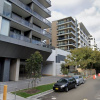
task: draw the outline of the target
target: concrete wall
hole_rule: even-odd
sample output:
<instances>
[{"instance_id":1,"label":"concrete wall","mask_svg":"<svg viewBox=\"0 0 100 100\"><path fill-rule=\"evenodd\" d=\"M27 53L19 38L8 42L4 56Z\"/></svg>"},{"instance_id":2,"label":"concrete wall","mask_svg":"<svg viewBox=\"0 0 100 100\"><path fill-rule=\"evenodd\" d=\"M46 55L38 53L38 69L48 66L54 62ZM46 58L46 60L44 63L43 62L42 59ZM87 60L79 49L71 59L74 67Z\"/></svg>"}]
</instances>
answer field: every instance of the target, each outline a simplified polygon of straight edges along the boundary
<instances>
[{"instance_id":1,"label":"concrete wall","mask_svg":"<svg viewBox=\"0 0 100 100\"><path fill-rule=\"evenodd\" d=\"M53 21L52 24L52 28L51 26L52 30L52 46L57 47L57 21Z\"/></svg>"},{"instance_id":2,"label":"concrete wall","mask_svg":"<svg viewBox=\"0 0 100 100\"><path fill-rule=\"evenodd\" d=\"M43 67L42 74L45 75L52 76L53 74L53 63L51 62L52 63L48 63Z\"/></svg>"},{"instance_id":3,"label":"concrete wall","mask_svg":"<svg viewBox=\"0 0 100 100\"><path fill-rule=\"evenodd\" d=\"M46 65L44 65L42 70L42 74L47 75L51 75L55 76L58 75L62 75L61 70L61 64L64 63L64 59L61 58L64 57L66 58L67 55L71 53L68 52L60 49L55 48L57 49L53 50L52 51L52 52L50 56L48 58L46 63L48 64ZM59 57L57 61L56 57Z\"/></svg>"},{"instance_id":4,"label":"concrete wall","mask_svg":"<svg viewBox=\"0 0 100 100\"><path fill-rule=\"evenodd\" d=\"M10 80L14 81L18 81L19 79L19 73L20 63L20 59L14 59L16 60L12 60L10 70Z\"/></svg>"}]
</instances>

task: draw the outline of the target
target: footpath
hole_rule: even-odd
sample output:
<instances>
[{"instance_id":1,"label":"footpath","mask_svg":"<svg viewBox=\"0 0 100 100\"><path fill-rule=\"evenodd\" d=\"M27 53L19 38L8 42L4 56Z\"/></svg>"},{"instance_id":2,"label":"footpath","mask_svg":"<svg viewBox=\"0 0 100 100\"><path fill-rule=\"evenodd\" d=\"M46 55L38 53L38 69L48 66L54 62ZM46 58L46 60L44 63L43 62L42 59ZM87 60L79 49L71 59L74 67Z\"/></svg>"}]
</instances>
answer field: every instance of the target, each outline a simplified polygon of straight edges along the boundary
<instances>
[{"instance_id":1,"label":"footpath","mask_svg":"<svg viewBox=\"0 0 100 100\"><path fill-rule=\"evenodd\" d=\"M23 89L26 89L28 86L29 79L23 79L25 80L20 80L17 82L12 81L8 82L0 82L0 100L3 100L3 86L6 85L8 86L7 91L7 100L37 100L39 99L35 99L39 97L50 93L54 91L52 90L50 90L36 95L26 98L21 97L10 93L10 92L15 91L16 88L16 91ZM41 82L40 80L39 83L38 82L37 86L53 83L57 81L57 80L61 78L62 77L55 76L57 77L51 76L45 76L41 78Z\"/></svg>"}]
</instances>

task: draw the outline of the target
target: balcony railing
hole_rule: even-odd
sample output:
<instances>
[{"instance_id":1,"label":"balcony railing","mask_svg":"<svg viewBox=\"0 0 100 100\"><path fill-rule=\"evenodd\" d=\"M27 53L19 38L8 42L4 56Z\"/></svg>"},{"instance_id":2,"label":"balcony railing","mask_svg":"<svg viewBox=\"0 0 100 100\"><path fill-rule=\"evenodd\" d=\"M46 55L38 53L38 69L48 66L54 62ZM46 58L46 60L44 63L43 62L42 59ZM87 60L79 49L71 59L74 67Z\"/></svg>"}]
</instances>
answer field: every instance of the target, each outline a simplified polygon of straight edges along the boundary
<instances>
[{"instance_id":1,"label":"balcony railing","mask_svg":"<svg viewBox=\"0 0 100 100\"><path fill-rule=\"evenodd\" d=\"M57 46L61 46L66 44L64 43L60 43L62 44L57 44Z\"/></svg>"},{"instance_id":2,"label":"balcony railing","mask_svg":"<svg viewBox=\"0 0 100 100\"><path fill-rule=\"evenodd\" d=\"M45 37L51 38L51 37L50 33L49 33L44 30L43 30L32 24L18 16L12 13L12 19L20 23L29 27L33 30L41 34L47 36Z\"/></svg>"},{"instance_id":3,"label":"balcony railing","mask_svg":"<svg viewBox=\"0 0 100 100\"><path fill-rule=\"evenodd\" d=\"M74 45L76 48L76 44L74 43L67 43L67 45Z\"/></svg>"},{"instance_id":4,"label":"balcony railing","mask_svg":"<svg viewBox=\"0 0 100 100\"><path fill-rule=\"evenodd\" d=\"M71 21L65 21L57 24L59 25L69 23L71 22L75 27L75 22Z\"/></svg>"},{"instance_id":5,"label":"balcony railing","mask_svg":"<svg viewBox=\"0 0 100 100\"><path fill-rule=\"evenodd\" d=\"M30 8L18 0L7 0L13 2L14 3L19 5L17 6L19 6L31 13L32 15L40 20L46 24L50 26L51 26L51 23L46 19L42 17L38 14L35 12Z\"/></svg>"},{"instance_id":6,"label":"balcony railing","mask_svg":"<svg viewBox=\"0 0 100 100\"><path fill-rule=\"evenodd\" d=\"M51 6L51 1L50 0L45 0L50 4Z\"/></svg>"},{"instance_id":7,"label":"balcony railing","mask_svg":"<svg viewBox=\"0 0 100 100\"><path fill-rule=\"evenodd\" d=\"M32 0L33 2L41 8L47 13L51 16L51 11L46 8L36 0Z\"/></svg>"},{"instance_id":8,"label":"balcony railing","mask_svg":"<svg viewBox=\"0 0 100 100\"><path fill-rule=\"evenodd\" d=\"M30 38L23 36L12 32L11 31L9 36L18 40L22 40L23 41L31 43L30 42Z\"/></svg>"},{"instance_id":9,"label":"balcony railing","mask_svg":"<svg viewBox=\"0 0 100 100\"><path fill-rule=\"evenodd\" d=\"M10 31L10 32L9 36L18 40L20 40L30 43L38 45L44 47L52 49L56 49L54 47L46 44L40 41L39 41L32 39L29 38L25 36L15 33Z\"/></svg>"}]
</instances>

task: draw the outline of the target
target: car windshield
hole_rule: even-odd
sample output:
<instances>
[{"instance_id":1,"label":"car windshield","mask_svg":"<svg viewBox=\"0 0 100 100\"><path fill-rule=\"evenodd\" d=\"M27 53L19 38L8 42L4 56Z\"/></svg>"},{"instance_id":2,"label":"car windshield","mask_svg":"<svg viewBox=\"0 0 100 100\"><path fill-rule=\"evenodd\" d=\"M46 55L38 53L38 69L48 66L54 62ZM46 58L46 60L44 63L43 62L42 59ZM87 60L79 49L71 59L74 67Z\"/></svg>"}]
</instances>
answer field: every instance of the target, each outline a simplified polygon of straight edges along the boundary
<instances>
[{"instance_id":1,"label":"car windshield","mask_svg":"<svg viewBox=\"0 0 100 100\"><path fill-rule=\"evenodd\" d=\"M56 82L60 83L66 83L68 81L65 79L61 79Z\"/></svg>"},{"instance_id":2,"label":"car windshield","mask_svg":"<svg viewBox=\"0 0 100 100\"><path fill-rule=\"evenodd\" d=\"M78 76L74 76L75 80L76 79L80 78Z\"/></svg>"}]
</instances>

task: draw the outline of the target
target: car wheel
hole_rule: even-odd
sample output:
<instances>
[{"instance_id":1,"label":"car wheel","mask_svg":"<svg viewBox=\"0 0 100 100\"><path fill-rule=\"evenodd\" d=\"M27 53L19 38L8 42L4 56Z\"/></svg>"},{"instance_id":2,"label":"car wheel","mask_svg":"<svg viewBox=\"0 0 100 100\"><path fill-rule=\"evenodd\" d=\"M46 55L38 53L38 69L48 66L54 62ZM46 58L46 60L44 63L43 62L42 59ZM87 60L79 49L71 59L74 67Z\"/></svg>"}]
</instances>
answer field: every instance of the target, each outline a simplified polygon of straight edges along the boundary
<instances>
[{"instance_id":1,"label":"car wheel","mask_svg":"<svg viewBox=\"0 0 100 100\"><path fill-rule=\"evenodd\" d=\"M66 86L65 91L68 92L68 87L67 88Z\"/></svg>"},{"instance_id":2,"label":"car wheel","mask_svg":"<svg viewBox=\"0 0 100 100\"><path fill-rule=\"evenodd\" d=\"M75 84L74 88L77 88L77 84Z\"/></svg>"}]
</instances>

